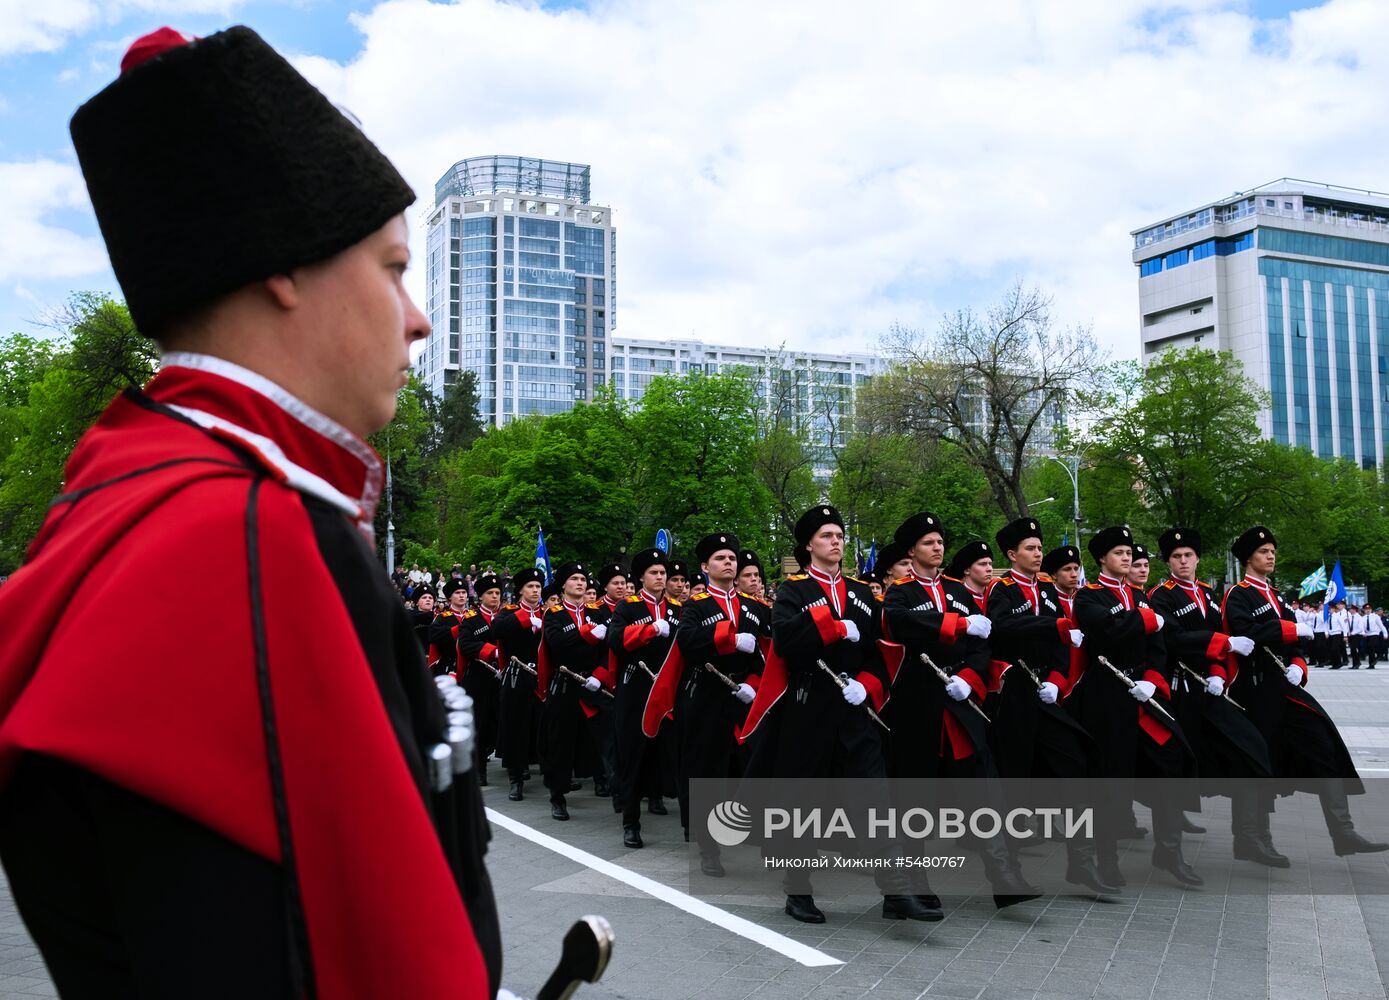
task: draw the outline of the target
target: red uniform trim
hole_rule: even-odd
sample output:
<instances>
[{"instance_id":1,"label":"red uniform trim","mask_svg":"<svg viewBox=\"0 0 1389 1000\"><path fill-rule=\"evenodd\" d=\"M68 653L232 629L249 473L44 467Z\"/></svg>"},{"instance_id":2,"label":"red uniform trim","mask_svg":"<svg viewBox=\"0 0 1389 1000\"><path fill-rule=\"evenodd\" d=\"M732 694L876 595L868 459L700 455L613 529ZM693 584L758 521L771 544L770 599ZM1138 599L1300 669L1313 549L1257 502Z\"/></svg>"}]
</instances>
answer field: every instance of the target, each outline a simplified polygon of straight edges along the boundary
<instances>
[{"instance_id":1,"label":"red uniform trim","mask_svg":"<svg viewBox=\"0 0 1389 1000\"><path fill-rule=\"evenodd\" d=\"M736 645L737 629L733 622L724 620L714 626L714 644L717 651L723 655L731 655L736 652Z\"/></svg>"},{"instance_id":2,"label":"red uniform trim","mask_svg":"<svg viewBox=\"0 0 1389 1000\"><path fill-rule=\"evenodd\" d=\"M945 644L954 644L959 635L964 633L968 626L967 620L954 612L946 612L943 616L940 634L940 641Z\"/></svg>"},{"instance_id":3,"label":"red uniform trim","mask_svg":"<svg viewBox=\"0 0 1389 1000\"><path fill-rule=\"evenodd\" d=\"M1205 653L1207 659L1216 662L1220 661L1230 649L1229 636L1217 632L1214 633Z\"/></svg>"},{"instance_id":4,"label":"red uniform trim","mask_svg":"<svg viewBox=\"0 0 1389 1000\"><path fill-rule=\"evenodd\" d=\"M808 609L823 644L828 646L844 638L848 634L842 622L834 618L833 614L828 606L822 604Z\"/></svg>"},{"instance_id":5,"label":"red uniform trim","mask_svg":"<svg viewBox=\"0 0 1389 1000\"><path fill-rule=\"evenodd\" d=\"M650 643L656 636L654 624L649 623L641 625L627 625L623 632L623 646L625 650L630 651L640 648Z\"/></svg>"},{"instance_id":6,"label":"red uniform trim","mask_svg":"<svg viewBox=\"0 0 1389 1000\"><path fill-rule=\"evenodd\" d=\"M982 701L987 693L987 689L984 679L970 667L962 667L953 675L966 681L969 685L975 698Z\"/></svg>"},{"instance_id":7,"label":"red uniform trim","mask_svg":"<svg viewBox=\"0 0 1389 1000\"><path fill-rule=\"evenodd\" d=\"M856 680L864 686L875 710L880 710L884 705L886 698L886 693L879 679L872 672L864 671L857 675Z\"/></svg>"},{"instance_id":8,"label":"red uniform trim","mask_svg":"<svg viewBox=\"0 0 1389 1000\"><path fill-rule=\"evenodd\" d=\"M1297 627L1295 622L1281 620L1280 625L1282 633L1282 640L1284 644L1293 644L1298 642Z\"/></svg>"},{"instance_id":9,"label":"red uniform trim","mask_svg":"<svg viewBox=\"0 0 1389 1000\"><path fill-rule=\"evenodd\" d=\"M1154 670L1150 669L1144 672L1141 679L1153 683L1158 693L1169 699L1171 695L1169 683L1166 678L1160 673Z\"/></svg>"},{"instance_id":10,"label":"red uniform trim","mask_svg":"<svg viewBox=\"0 0 1389 1000\"><path fill-rule=\"evenodd\" d=\"M1155 613L1149 608L1137 608L1140 614L1144 623L1145 632L1150 635L1158 630L1157 618Z\"/></svg>"}]
</instances>

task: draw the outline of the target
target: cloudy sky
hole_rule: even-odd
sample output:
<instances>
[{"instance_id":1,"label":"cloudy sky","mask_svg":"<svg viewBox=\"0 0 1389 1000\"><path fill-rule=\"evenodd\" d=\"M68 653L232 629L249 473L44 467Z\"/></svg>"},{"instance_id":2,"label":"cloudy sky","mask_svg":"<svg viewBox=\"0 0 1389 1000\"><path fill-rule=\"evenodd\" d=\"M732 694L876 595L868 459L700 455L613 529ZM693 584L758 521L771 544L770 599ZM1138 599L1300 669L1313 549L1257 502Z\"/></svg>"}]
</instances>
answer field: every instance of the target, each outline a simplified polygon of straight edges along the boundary
<instances>
[{"instance_id":1,"label":"cloudy sky","mask_svg":"<svg viewBox=\"0 0 1389 1000\"><path fill-rule=\"evenodd\" d=\"M253 26L335 100L350 108L422 196L410 215L417 243L434 182L456 159L479 154L520 154L592 164L594 201L611 206L618 229L619 334L868 350L891 322L934 328L943 312L987 303L1016 276L1051 291L1061 323L1088 324L1117 357L1137 356L1137 286L1129 230L1282 176L1389 190L1389 137L1384 96L1389 90L1389 4L1376 0L1217 0L1160 5L1132 0L894 0L594 0L583 2L372 0L0 0L0 332L30 331L74 289L116 290L69 141L66 123L76 106L112 79L128 42L161 23L202 35L234 22ZM411 277L422 299L422 270Z\"/></svg>"}]
</instances>

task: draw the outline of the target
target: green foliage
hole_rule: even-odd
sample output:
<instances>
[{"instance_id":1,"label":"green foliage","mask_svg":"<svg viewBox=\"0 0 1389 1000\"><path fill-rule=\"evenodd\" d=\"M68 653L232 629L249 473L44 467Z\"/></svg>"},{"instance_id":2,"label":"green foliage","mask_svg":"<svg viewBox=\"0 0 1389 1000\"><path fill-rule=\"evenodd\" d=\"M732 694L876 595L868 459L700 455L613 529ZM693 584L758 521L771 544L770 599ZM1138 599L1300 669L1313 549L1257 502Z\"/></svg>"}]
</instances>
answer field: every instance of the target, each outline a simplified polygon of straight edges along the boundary
<instances>
[{"instance_id":1,"label":"green foliage","mask_svg":"<svg viewBox=\"0 0 1389 1000\"><path fill-rule=\"evenodd\" d=\"M443 399L437 405L437 414L432 415L439 430L439 446L446 453L470 447L484 432L479 410L479 400L476 373L469 369L460 370L457 380L446 385Z\"/></svg>"},{"instance_id":2,"label":"green foliage","mask_svg":"<svg viewBox=\"0 0 1389 1000\"><path fill-rule=\"evenodd\" d=\"M391 475L391 503L383 498L376 515L375 528L379 552L384 560L388 520L394 520L397 540L411 539L424 544L434 544L440 539L439 514L436 504L436 490L433 476L439 445L438 423L433 413L434 399L426 387L412 374L398 395L396 414L389 425L369 438L369 442L383 458L389 460Z\"/></svg>"},{"instance_id":3,"label":"green foliage","mask_svg":"<svg viewBox=\"0 0 1389 1000\"><path fill-rule=\"evenodd\" d=\"M0 571L7 572L19 564L24 550L41 525L50 500L62 491L63 467L78 439L122 388L145 383L154 373L157 355L154 343L137 332L124 305L94 293L75 294L54 324L62 331L58 338L44 341L17 333L0 342L0 443Z\"/></svg>"}]
</instances>

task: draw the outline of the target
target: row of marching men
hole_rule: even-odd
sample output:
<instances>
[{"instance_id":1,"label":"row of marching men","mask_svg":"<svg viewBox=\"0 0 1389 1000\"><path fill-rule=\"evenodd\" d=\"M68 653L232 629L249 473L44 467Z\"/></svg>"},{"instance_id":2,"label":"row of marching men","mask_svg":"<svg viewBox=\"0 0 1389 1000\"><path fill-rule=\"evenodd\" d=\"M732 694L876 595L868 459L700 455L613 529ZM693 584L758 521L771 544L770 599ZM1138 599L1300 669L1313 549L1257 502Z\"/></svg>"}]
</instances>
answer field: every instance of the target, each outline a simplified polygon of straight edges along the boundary
<instances>
[{"instance_id":1,"label":"row of marching men","mask_svg":"<svg viewBox=\"0 0 1389 1000\"><path fill-rule=\"evenodd\" d=\"M1102 896L1123 891L1118 842L1133 831L1133 800L1149 805L1153 819L1152 864L1188 887L1203 883L1183 854L1184 811L1200 811L1198 788L1231 797L1234 857L1277 868L1290 866L1270 836L1274 791L1317 793L1336 855L1389 850L1355 831L1347 799L1364 789L1334 723L1310 692L1299 644L1306 635L1272 585L1277 541L1266 527L1252 527L1231 546L1246 575L1221 598L1197 576L1203 546L1196 530L1173 527L1158 540L1170 577L1145 591L1148 554L1123 525L1100 530L1087 543L1100 574L1080 588L1080 552L1071 545L1047 551L1036 520L1016 519L995 536L1009 571L995 579L988 545L971 542L946 563L947 527L930 511L907 518L880 559L881 578L866 582L843 575L844 521L831 505L807 510L795 525L796 555L804 571L784 579L772 604L737 589L738 540L727 531L701 539L696 556L708 588L684 603L663 596L665 557L657 549L637 555L629 573L639 592L617 602L582 600L587 575L578 563L561 568L562 601L546 612L527 597L484 621L460 622L457 644L465 681L478 699L484 678L500 696L499 748L507 765L508 693L524 692L540 704L538 749L554 817L565 819L577 735L585 729L611 775L615 809L623 811L624 843L639 847L639 805L662 739L672 740L682 825L699 845L702 872L723 875L718 849L701 823L690 824L688 790L691 778L854 778L1089 779L1094 835L1067 840L1066 881ZM1001 908L1037 896L1006 836L971 840ZM884 868L876 872L886 918L941 920L941 903L921 876ZM786 913L799 921L823 923L805 866L785 873Z\"/></svg>"}]
</instances>

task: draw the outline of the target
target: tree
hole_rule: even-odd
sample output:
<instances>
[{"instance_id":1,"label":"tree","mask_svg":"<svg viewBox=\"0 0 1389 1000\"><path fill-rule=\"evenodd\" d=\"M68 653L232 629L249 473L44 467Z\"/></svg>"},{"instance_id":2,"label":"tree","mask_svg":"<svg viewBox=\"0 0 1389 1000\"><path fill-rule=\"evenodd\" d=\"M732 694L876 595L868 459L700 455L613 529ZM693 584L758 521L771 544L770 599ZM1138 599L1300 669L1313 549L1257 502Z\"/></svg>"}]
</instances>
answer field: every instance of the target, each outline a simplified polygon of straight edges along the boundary
<instances>
[{"instance_id":1,"label":"tree","mask_svg":"<svg viewBox=\"0 0 1389 1000\"><path fill-rule=\"evenodd\" d=\"M388 426L369 438L369 443L391 465L391 496L382 498L374 521L378 550L384 562L388 516L393 518L401 551L406 538L427 545L436 543L441 534L439 521L436 515L434 473L438 450L438 424L431 412L432 393L412 374L398 394L396 413Z\"/></svg>"},{"instance_id":2,"label":"tree","mask_svg":"<svg viewBox=\"0 0 1389 1000\"><path fill-rule=\"evenodd\" d=\"M479 410L479 398L476 373L470 369L462 369L456 381L446 384L442 401L438 404L437 423L440 429L438 445L444 454L471 446L484 432Z\"/></svg>"},{"instance_id":3,"label":"tree","mask_svg":"<svg viewBox=\"0 0 1389 1000\"><path fill-rule=\"evenodd\" d=\"M125 305L92 292L74 295L52 322L60 337L46 342L16 334L4 342L0 357L4 375L13 377L0 394L0 423L5 441L0 446L0 563L6 571L19 563L24 549L41 526L50 500L62 491L63 469L74 446L119 391L128 386L142 386L153 374L158 359L155 344L136 331Z\"/></svg>"},{"instance_id":4,"label":"tree","mask_svg":"<svg viewBox=\"0 0 1389 1000\"><path fill-rule=\"evenodd\" d=\"M881 416L897 432L929 435L953 445L984 476L995 504L1008 520L1029 512L1023 482L1028 462L1060 424L1079 391L1088 382L1103 356L1087 328L1058 333L1052 327L1049 297L1018 283L982 315L964 309L947 317L934 337L897 325L884 337L884 346L896 365L878 381Z\"/></svg>"}]
</instances>

